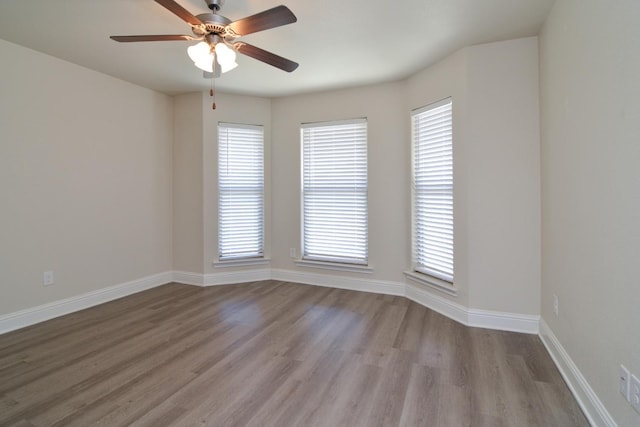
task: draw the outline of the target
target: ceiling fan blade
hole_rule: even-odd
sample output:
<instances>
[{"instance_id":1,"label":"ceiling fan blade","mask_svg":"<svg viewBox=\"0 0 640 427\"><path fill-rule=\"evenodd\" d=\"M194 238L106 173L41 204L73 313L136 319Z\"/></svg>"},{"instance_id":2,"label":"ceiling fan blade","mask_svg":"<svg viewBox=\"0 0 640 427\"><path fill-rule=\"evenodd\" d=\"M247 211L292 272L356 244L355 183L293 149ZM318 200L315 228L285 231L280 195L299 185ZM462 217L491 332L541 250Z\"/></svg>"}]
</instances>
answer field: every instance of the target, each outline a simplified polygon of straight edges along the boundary
<instances>
[{"instance_id":1,"label":"ceiling fan blade","mask_svg":"<svg viewBox=\"0 0 640 427\"><path fill-rule=\"evenodd\" d=\"M120 42L135 42L158 41L196 40L191 36L185 35L132 35L128 36L109 36L112 40Z\"/></svg>"},{"instance_id":2,"label":"ceiling fan blade","mask_svg":"<svg viewBox=\"0 0 640 427\"><path fill-rule=\"evenodd\" d=\"M297 68L299 64L287 59L262 49L252 45L242 42L237 42L233 44L234 50L270 65L288 72L292 72Z\"/></svg>"},{"instance_id":3,"label":"ceiling fan blade","mask_svg":"<svg viewBox=\"0 0 640 427\"><path fill-rule=\"evenodd\" d=\"M285 5L282 5L266 10L262 12L233 22L226 27L238 36L242 36L296 22L297 20L296 16Z\"/></svg>"},{"instance_id":4,"label":"ceiling fan blade","mask_svg":"<svg viewBox=\"0 0 640 427\"><path fill-rule=\"evenodd\" d=\"M172 0L154 0L176 15L184 21L192 25L196 26L200 26L204 25L202 21L198 18L185 9L179 4Z\"/></svg>"}]
</instances>

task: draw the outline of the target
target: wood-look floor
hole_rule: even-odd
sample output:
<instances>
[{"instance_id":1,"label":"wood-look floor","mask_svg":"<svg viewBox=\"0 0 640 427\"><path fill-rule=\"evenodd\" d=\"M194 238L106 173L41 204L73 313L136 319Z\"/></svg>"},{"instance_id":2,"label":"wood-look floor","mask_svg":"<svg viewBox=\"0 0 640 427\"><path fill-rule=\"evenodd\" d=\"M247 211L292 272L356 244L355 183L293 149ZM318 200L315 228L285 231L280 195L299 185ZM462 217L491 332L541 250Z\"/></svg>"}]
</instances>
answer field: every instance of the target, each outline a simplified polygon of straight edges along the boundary
<instances>
[{"instance_id":1,"label":"wood-look floor","mask_svg":"<svg viewBox=\"0 0 640 427\"><path fill-rule=\"evenodd\" d=\"M589 425L537 336L468 328L404 298L272 281L204 288L170 284L0 336L0 425L26 426L162 426L166 425L267 426L580 426Z\"/></svg>"}]
</instances>

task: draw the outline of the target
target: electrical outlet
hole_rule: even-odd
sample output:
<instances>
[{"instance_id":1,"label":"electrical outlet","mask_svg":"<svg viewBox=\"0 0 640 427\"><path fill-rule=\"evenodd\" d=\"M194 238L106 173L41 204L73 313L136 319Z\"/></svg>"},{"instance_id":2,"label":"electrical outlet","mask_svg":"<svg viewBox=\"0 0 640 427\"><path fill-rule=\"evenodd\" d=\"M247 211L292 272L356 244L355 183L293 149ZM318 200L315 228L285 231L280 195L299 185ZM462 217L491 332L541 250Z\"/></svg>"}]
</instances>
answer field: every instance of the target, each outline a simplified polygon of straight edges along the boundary
<instances>
[{"instance_id":1,"label":"electrical outlet","mask_svg":"<svg viewBox=\"0 0 640 427\"><path fill-rule=\"evenodd\" d=\"M295 258L296 256L296 248L290 248L290 256L291 258Z\"/></svg>"},{"instance_id":2,"label":"electrical outlet","mask_svg":"<svg viewBox=\"0 0 640 427\"><path fill-rule=\"evenodd\" d=\"M559 301L558 296L554 294L553 297L553 311L556 317L557 315L558 317L559 307Z\"/></svg>"},{"instance_id":3,"label":"electrical outlet","mask_svg":"<svg viewBox=\"0 0 640 427\"><path fill-rule=\"evenodd\" d=\"M54 284L54 272L52 271L47 271L43 273L43 286L50 286Z\"/></svg>"},{"instance_id":4,"label":"electrical outlet","mask_svg":"<svg viewBox=\"0 0 640 427\"><path fill-rule=\"evenodd\" d=\"M631 375L630 388L630 402L636 411L636 412L640 413L640 380L635 375Z\"/></svg>"},{"instance_id":5,"label":"electrical outlet","mask_svg":"<svg viewBox=\"0 0 640 427\"><path fill-rule=\"evenodd\" d=\"M624 365L620 365L619 385L619 389L620 393L624 396L627 401L630 401L630 373L628 369Z\"/></svg>"}]
</instances>

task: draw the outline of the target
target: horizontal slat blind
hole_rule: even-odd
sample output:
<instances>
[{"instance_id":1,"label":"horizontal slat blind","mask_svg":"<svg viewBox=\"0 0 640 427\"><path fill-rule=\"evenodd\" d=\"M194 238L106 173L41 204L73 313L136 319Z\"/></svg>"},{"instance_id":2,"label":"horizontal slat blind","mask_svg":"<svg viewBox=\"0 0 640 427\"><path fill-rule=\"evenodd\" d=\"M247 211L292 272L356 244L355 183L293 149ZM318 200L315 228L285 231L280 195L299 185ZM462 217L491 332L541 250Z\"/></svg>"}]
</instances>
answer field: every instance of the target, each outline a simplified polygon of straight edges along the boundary
<instances>
[{"instance_id":1,"label":"horizontal slat blind","mask_svg":"<svg viewBox=\"0 0 640 427\"><path fill-rule=\"evenodd\" d=\"M365 119L347 121L302 125L302 166L303 170L302 189L303 211L303 259L367 265L368 252L367 207L367 125Z\"/></svg>"},{"instance_id":2,"label":"horizontal slat blind","mask_svg":"<svg viewBox=\"0 0 640 427\"><path fill-rule=\"evenodd\" d=\"M413 231L414 261L416 271L431 275L449 282L453 282L453 158L452 135L452 103L450 98L412 112L413 162Z\"/></svg>"},{"instance_id":3,"label":"horizontal slat blind","mask_svg":"<svg viewBox=\"0 0 640 427\"><path fill-rule=\"evenodd\" d=\"M219 260L259 257L264 256L263 244L264 202L264 181L263 128L259 126L220 123L218 127L219 142L218 147L218 166L219 200L218 234Z\"/></svg>"}]
</instances>

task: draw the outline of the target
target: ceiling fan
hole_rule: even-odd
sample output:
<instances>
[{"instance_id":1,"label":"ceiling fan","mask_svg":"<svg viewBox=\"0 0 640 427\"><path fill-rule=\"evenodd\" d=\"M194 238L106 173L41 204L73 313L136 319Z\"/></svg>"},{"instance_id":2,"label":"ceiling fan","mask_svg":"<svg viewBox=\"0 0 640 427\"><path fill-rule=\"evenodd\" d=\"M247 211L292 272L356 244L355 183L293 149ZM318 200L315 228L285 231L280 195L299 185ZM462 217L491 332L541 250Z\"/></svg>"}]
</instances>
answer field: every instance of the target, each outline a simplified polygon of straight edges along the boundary
<instances>
[{"instance_id":1,"label":"ceiling fan","mask_svg":"<svg viewBox=\"0 0 640 427\"><path fill-rule=\"evenodd\" d=\"M191 26L193 35L143 35L111 36L110 38L119 42L174 41L184 40L201 42L188 48L188 53L197 67L209 73L217 74L216 59L222 72L235 68L235 51L285 71L292 72L298 67L298 63L244 42L235 40L246 35L296 22L297 18L286 6L281 5L247 17L234 21L217 14L225 0L204 0L211 12L195 16L173 0L154 0L173 13Z\"/></svg>"}]
</instances>

